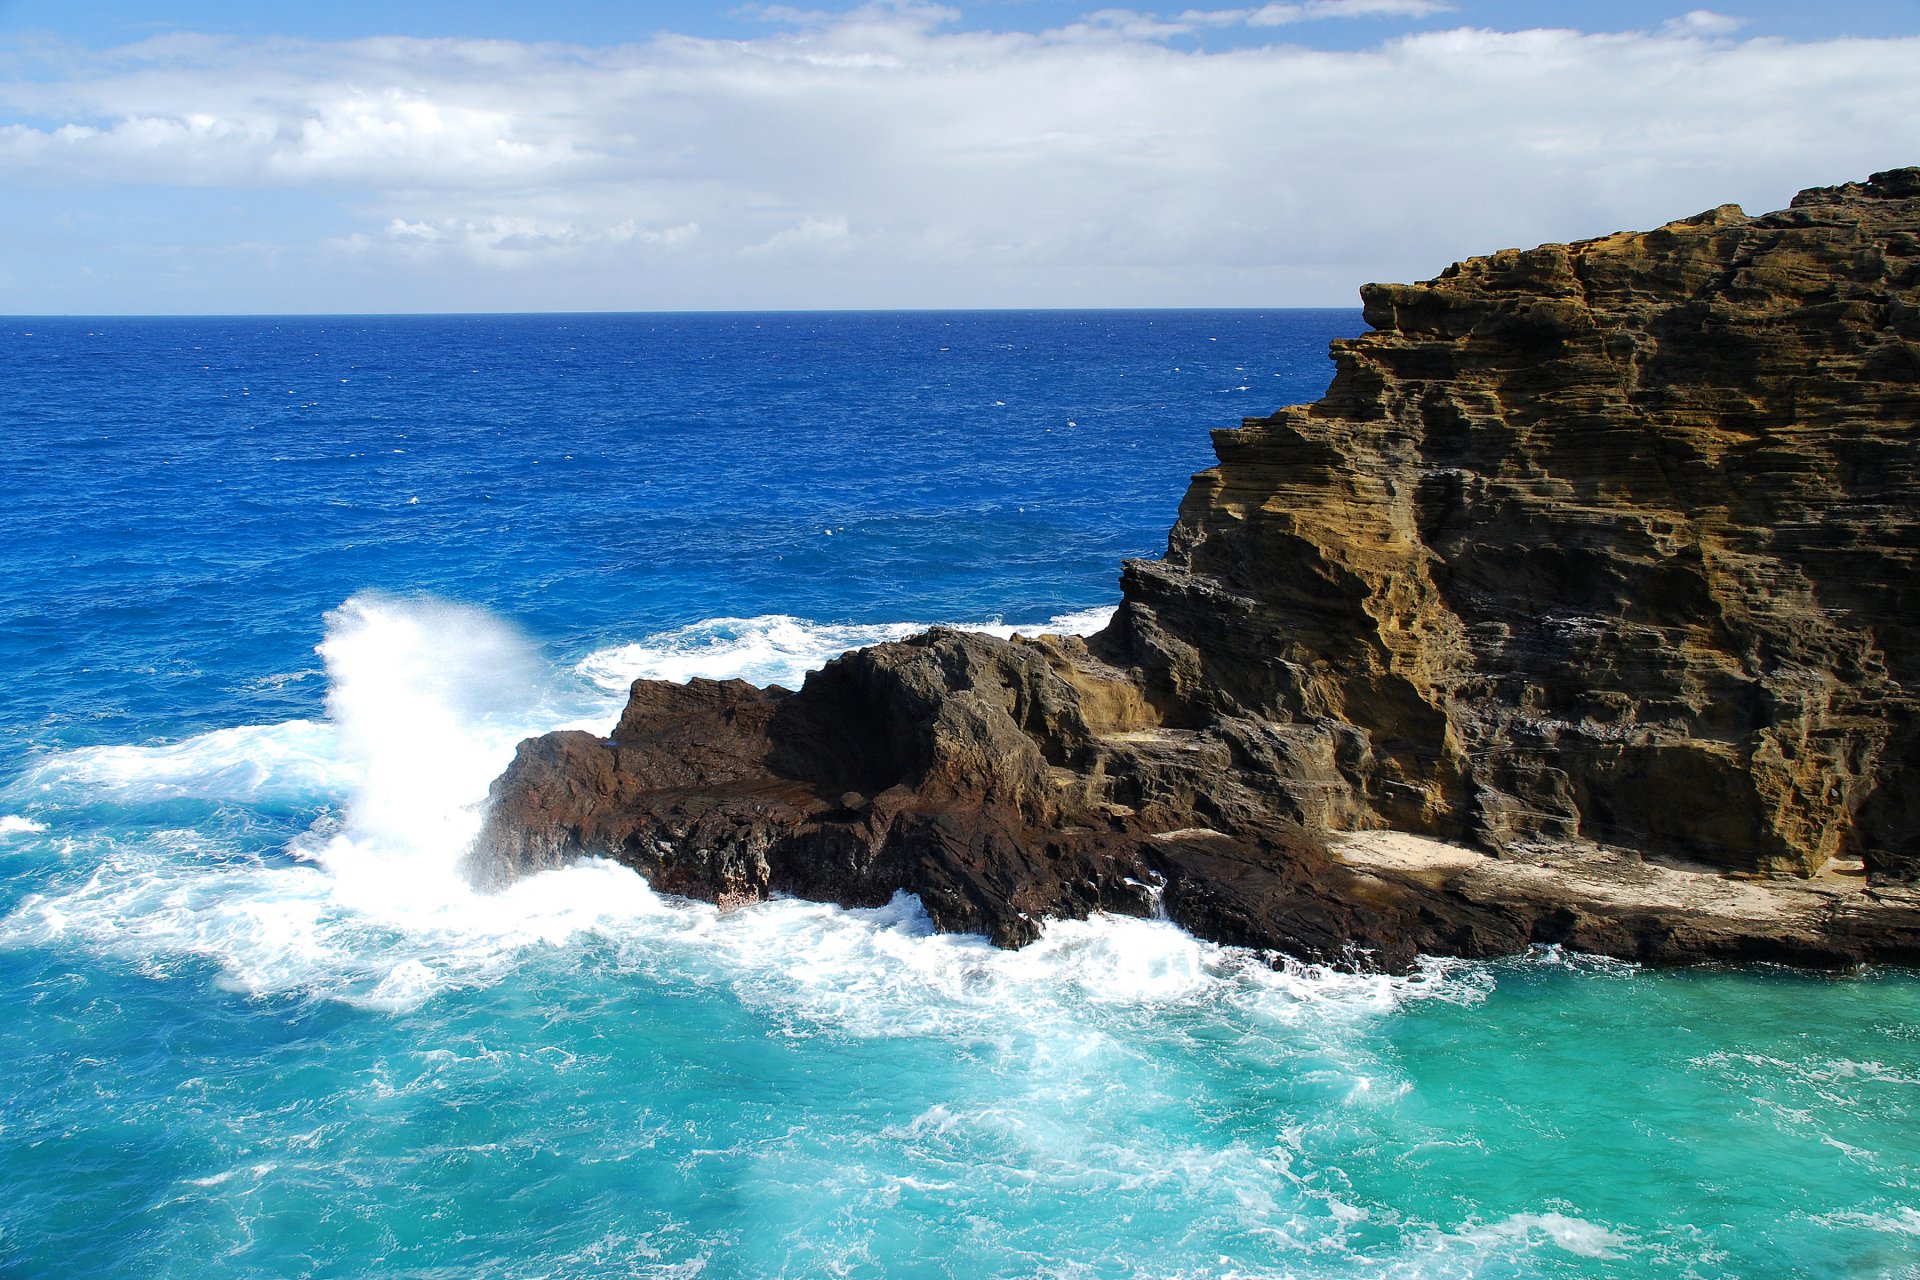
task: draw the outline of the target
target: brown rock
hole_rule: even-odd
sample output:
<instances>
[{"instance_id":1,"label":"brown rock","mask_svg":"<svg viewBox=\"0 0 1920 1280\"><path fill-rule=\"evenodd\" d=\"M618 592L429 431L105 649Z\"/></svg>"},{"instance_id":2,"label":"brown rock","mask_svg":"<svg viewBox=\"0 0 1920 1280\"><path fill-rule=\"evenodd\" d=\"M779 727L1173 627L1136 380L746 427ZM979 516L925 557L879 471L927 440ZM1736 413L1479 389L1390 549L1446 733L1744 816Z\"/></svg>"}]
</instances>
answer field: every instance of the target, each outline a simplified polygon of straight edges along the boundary
<instances>
[{"instance_id":1,"label":"brown rock","mask_svg":"<svg viewBox=\"0 0 1920 1280\"><path fill-rule=\"evenodd\" d=\"M1363 289L1372 334L1335 346L1336 378L1324 399L1214 435L1221 465L1195 478L1163 561L1127 565L1124 609L1104 647L1154 674L1154 696L1170 720L1237 715L1358 734L1360 745L1338 757L1362 825L1379 824L1506 848L1573 836L1755 873L1812 874L1836 856L1863 857L1875 878L1912 878L1919 853L1913 729L1920 643L1920 170L1901 170L1861 184L1803 193L1788 211L1750 219L1732 205L1652 231L1476 258L1423 285Z\"/></svg>"}]
</instances>

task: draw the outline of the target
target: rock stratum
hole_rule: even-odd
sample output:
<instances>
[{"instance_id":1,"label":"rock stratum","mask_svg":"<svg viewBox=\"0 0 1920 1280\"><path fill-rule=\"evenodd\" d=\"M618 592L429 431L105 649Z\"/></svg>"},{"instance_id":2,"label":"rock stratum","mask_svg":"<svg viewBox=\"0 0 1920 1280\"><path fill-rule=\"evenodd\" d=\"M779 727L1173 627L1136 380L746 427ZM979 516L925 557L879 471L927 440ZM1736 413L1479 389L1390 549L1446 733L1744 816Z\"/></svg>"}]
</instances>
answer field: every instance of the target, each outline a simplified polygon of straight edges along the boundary
<instances>
[{"instance_id":1,"label":"rock stratum","mask_svg":"<svg viewBox=\"0 0 1920 1280\"><path fill-rule=\"evenodd\" d=\"M1731 205L1654 230L1469 259L1424 284L1365 286L1366 336L1332 345L1336 374L1323 399L1213 433L1219 465L1193 478L1162 560L1127 562L1115 621L1096 637L1003 640L945 629L841 656L792 692L731 682L639 683L611 736L563 732L528 741L499 781L469 867L486 884L590 854L633 865L660 890L734 905L782 892L861 906L916 892L936 925L1020 946L1050 917L1160 912L1204 937L1323 962L1403 968L1421 952L1490 957L1543 941L1648 962L1769 959L1817 966L1920 956L1920 168L1801 193L1787 210L1753 218Z\"/></svg>"}]
</instances>

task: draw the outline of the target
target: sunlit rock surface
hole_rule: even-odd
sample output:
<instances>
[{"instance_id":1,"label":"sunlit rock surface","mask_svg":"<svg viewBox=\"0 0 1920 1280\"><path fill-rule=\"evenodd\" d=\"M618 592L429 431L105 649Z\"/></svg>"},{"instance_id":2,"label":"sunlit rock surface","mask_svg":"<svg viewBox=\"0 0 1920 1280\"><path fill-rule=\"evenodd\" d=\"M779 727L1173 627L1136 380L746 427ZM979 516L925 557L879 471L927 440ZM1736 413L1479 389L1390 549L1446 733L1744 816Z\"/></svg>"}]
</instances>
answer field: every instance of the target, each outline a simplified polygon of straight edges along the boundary
<instances>
[{"instance_id":1,"label":"sunlit rock surface","mask_svg":"<svg viewBox=\"0 0 1920 1280\"><path fill-rule=\"evenodd\" d=\"M1334 346L1337 375L1325 398L1215 435L1221 465L1195 478L1164 561L1129 563L1120 637L1170 714L1196 721L1236 714L1317 728L1349 789L1326 818L1468 839L1496 849L1573 835L1741 871L1808 875L1837 858L1863 859L1871 875L1910 880L1920 862L1914 727L1920 652L1920 169L1801 194L1786 211L1749 219L1732 205L1649 232L1470 259L1427 284L1363 289L1371 334Z\"/></svg>"}]
</instances>

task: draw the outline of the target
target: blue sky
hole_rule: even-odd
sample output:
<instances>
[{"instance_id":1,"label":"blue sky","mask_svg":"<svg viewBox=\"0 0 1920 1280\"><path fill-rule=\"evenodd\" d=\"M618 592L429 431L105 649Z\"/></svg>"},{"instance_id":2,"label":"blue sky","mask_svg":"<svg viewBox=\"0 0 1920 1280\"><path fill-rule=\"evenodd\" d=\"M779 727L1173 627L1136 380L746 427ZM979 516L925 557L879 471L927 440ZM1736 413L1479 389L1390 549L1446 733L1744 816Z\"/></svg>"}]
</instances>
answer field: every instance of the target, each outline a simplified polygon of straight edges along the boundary
<instances>
[{"instance_id":1,"label":"blue sky","mask_svg":"<svg viewBox=\"0 0 1920 1280\"><path fill-rule=\"evenodd\" d=\"M0 30L51 34L99 48L169 32L211 32L255 36L283 35L334 41L372 35L440 36L607 45L644 40L663 32L736 39L752 39L777 24L767 13L782 6L634 2L630 0L570 0L559 4L476 3L471 0L408 0L407 4L334 1L323 3L265 3L260 0L175 0L164 6L133 0L0 0ZM1464 0L1426 15L1389 14L1340 22L1296 24L1286 38L1321 48L1362 48L1387 34L1468 25L1514 30L1548 25L1607 32L1656 28L1686 7L1638 0L1613 0L1605 4L1523 0ZM1825 3L1776 3L1725 5L1745 23L1745 34L1808 40L1838 36L1879 37L1920 34L1920 5L1911 0L1831 0ZM1063 3L1058 0L994 0L956 5L955 28L1035 32L1066 27L1098 11L1131 6ZM1185 38L1187 42L1222 48L1261 42L1260 29L1239 28ZM1177 5L1154 11L1170 20L1191 6ZM805 10L817 7L804 1L787 7Z\"/></svg>"},{"instance_id":2,"label":"blue sky","mask_svg":"<svg viewBox=\"0 0 1920 1280\"><path fill-rule=\"evenodd\" d=\"M801 9L580 1L546 6L451 3L283 5L197 0L151 5L0 0L0 313L415 311L824 307L1350 305L1363 280L1427 278L1465 254L1650 225L1725 202L1775 209L1799 189L1920 161L1920 4L1535 4L1431 0L1324 0L1146 9L1013 0L942 7L911 3Z\"/></svg>"}]
</instances>

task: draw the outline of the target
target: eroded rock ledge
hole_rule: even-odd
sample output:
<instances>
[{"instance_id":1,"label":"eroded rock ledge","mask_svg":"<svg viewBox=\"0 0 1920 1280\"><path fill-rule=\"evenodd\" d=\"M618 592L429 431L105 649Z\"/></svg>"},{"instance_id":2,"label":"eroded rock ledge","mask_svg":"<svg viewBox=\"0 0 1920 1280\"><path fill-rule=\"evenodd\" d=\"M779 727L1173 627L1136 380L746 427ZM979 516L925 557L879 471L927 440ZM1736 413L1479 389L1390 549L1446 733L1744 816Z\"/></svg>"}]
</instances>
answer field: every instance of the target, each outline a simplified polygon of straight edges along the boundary
<instances>
[{"instance_id":1,"label":"eroded rock ledge","mask_svg":"<svg viewBox=\"0 0 1920 1280\"><path fill-rule=\"evenodd\" d=\"M1789 210L1750 219L1732 205L1649 232L1475 258L1422 285L1364 288L1369 335L1334 344L1335 380L1324 399L1214 434L1220 465L1194 478L1163 560L1128 562L1116 621L1093 639L1003 640L946 630L842 656L791 693L732 682L640 683L611 738L567 732L529 741L500 780L471 866L492 882L592 852L633 865L662 890L731 903L785 892L861 906L915 891L938 926L1021 945L1046 917L1159 910L1202 936L1327 961L1401 967L1422 951L1485 957L1543 940L1650 962L1764 958L1811 964L1920 960L1920 694L1920 169L1800 194ZM1456 842L1421 852L1343 833L1386 828Z\"/></svg>"}]
</instances>

